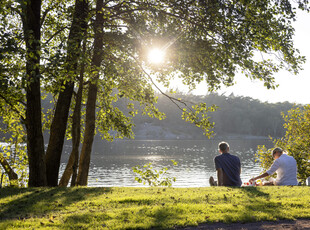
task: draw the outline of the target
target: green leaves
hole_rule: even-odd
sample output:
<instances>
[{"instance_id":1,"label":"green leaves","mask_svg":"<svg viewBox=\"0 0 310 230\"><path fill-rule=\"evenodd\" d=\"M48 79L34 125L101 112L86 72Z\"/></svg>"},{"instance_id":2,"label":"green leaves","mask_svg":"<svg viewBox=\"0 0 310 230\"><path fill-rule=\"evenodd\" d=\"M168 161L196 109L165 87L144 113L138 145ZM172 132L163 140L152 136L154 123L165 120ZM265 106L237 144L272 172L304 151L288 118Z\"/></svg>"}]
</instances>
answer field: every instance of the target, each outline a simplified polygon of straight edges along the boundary
<instances>
[{"instance_id":1,"label":"green leaves","mask_svg":"<svg viewBox=\"0 0 310 230\"><path fill-rule=\"evenodd\" d=\"M310 105L306 105L302 107L296 107L290 110L287 115L283 114L284 119L286 123L284 124L284 128L287 130L285 135L282 139L276 140L276 144L283 147L287 150L289 154L293 156L297 162L298 170L298 176L303 183L306 178L310 176L310 115Z\"/></svg>"},{"instance_id":2,"label":"green leaves","mask_svg":"<svg viewBox=\"0 0 310 230\"><path fill-rule=\"evenodd\" d=\"M196 105L193 105L191 110L185 108L183 109L182 118L187 122L193 123L195 126L200 127L205 131L204 134L205 135L209 138L211 138L213 133L214 132L210 130L214 127L214 123L210 122L208 113L211 112L215 112L218 107L214 105L213 105L209 107L206 106L206 103L200 103Z\"/></svg>"},{"instance_id":3,"label":"green leaves","mask_svg":"<svg viewBox=\"0 0 310 230\"><path fill-rule=\"evenodd\" d=\"M284 127L286 130L285 136L279 139L273 139L274 147L280 147L286 151L290 155L294 157L297 163L298 174L298 178L303 184L306 178L310 176L310 105L306 105L302 107L296 107L290 110L289 110L287 114L282 114L285 121ZM259 146L258 154L257 152L256 156L260 162L261 167L265 170L269 168L273 161L271 155L271 149L267 150L264 146Z\"/></svg>"},{"instance_id":4,"label":"green leaves","mask_svg":"<svg viewBox=\"0 0 310 230\"><path fill-rule=\"evenodd\" d=\"M173 184L172 183L176 181L176 177L170 177L165 175L169 174L166 172L170 169L169 167L165 167L159 170L154 169L151 162L142 166L138 165L132 168L134 173L136 173L138 176L135 177L135 180L139 183L147 184L152 187L164 186L169 187ZM177 166L177 162L173 160L171 160L172 164L172 166Z\"/></svg>"},{"instance_id":5,"label":"green leaves","mask_svg":"<svg viewBox=\"0 0 310 230\"><path fill-rule=\"evenodd\" d=\"M9 105L1 108L0 114L2 118L2 124L0 127L0 132L7 135L1 140L0 151L0 162L2 167L6 167L5 172L4 180L2 186L13 186L25 187L27 183L28 179L28 171L27 169L28 161L26 141L26 134L23 126L20 120L20 114L10 111ZM18 175L18 181L11 182L9 173L12 173L11 170ZM19 104L17 108L22 108Z\"/></svg>"},{"instance_id":6,"label":"green leaves","mask_svg":"<svg viewBox=\"0 0 310 230\"><path fill-rule=\"evenodd\" d=\"M273 149L268 149L263 145L259 145L258 148L257 152L255 153L255 157L256 157L255 161L258 161L264 173L267 169L269 169L271 165L272 165L274 160L271 153ZM275 175L272 176L275 177ZM268 180L268 177L267 178Z\"/></svg>"}]
</instances>

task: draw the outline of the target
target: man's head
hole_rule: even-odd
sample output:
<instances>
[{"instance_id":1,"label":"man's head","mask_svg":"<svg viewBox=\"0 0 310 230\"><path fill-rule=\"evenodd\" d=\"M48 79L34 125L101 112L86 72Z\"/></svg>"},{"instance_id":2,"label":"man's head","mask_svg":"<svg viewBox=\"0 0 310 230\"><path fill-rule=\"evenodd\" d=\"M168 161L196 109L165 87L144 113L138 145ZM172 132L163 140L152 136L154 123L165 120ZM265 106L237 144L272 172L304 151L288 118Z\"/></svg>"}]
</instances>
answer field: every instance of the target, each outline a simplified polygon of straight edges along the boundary
<instances>
[{"instance_id":1,"label":"man's head","mask_svg":"<svg viewBox=\"0 0 310 230\"><path fill-rule=\"evenodd\" d=\"M280 148L275 148L274 150L273 148L272 154L274 159L278 159L283 153L283 150Z\"/></svg>"},{"instance_id":2,"label":"man's head","mask_svg":"<svg viewBox=\"0 0 310 230\"><path fill-rule=\"evenodd\" d=\"M220 142L218 146L219 148L219 152L221 153L225 153L229 152L229 144L226 142Z\"/></svg>"}]
</instances>

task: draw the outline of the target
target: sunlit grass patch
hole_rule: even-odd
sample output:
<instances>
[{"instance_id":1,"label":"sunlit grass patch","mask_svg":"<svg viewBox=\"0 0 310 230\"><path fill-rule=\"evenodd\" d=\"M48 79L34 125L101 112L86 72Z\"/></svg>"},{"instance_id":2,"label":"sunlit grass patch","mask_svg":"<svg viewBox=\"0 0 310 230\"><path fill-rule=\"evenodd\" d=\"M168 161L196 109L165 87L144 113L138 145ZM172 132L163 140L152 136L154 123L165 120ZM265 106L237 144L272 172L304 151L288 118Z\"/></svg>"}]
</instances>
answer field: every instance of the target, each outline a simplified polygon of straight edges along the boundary
<instances>
[{"instance_id":1,"label":"sunlit grass patch","mask_svg":"<svg viewBox=\"0 0 310 230\"><path fill-rule=\"evenodd\" d=\"M195 225L203 223L223 222L227 223L236 222L249 222L267 220L310 218L310 187L263 187L241 188L213 187L205 188L81 188L47 188L25 189L12 189L6 188L0 190L0 229L19 229L23 228L44 229L146 229L154 228L163 229L179 226Z\"/></svg>"}]
</instances>

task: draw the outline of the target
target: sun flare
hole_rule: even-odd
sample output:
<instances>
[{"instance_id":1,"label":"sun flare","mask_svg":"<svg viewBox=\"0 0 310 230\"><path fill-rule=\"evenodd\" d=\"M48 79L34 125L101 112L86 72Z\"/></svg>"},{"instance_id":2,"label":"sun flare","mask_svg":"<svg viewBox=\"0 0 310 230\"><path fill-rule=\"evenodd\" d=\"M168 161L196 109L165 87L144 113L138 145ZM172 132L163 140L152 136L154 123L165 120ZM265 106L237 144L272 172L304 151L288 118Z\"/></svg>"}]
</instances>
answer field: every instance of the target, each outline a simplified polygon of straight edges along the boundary
<instances>
[{"instance_id":1,"label":"sun flare","mask_svg":"<svg viewBox=\"0 0 310 230\"><path fill-rule=\"evenodd\" d=\"M164 61L165 53L163 50L157 48L153 48L155 49L150 50L148 56L149 63L150 62L156 64L162 63Z\"/></svg>"}]
</instances>

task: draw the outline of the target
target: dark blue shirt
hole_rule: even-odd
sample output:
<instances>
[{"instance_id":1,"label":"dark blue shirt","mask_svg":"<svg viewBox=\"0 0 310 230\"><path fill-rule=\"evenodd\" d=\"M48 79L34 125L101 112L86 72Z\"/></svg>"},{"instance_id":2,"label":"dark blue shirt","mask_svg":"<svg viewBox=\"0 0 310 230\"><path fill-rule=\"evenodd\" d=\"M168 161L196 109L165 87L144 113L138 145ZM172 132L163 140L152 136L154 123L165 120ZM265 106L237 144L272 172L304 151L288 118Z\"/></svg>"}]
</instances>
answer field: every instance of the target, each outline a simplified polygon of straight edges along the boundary
<instances>
[{"instance_id":1,"label":"dark blue shirt","mask_svg":"<svg viewBox=\"0 0 310 230\"><path fill-rule=\"evenodd\" d=\"M241 167L240 159L236 156L232 155L229 153L222 153L222 154L215 157L214 159L216 170L220 168L223 170L223 185L226 186L241 186L242 182L240 177Z\"/></svg>"}]
</instances>

